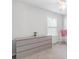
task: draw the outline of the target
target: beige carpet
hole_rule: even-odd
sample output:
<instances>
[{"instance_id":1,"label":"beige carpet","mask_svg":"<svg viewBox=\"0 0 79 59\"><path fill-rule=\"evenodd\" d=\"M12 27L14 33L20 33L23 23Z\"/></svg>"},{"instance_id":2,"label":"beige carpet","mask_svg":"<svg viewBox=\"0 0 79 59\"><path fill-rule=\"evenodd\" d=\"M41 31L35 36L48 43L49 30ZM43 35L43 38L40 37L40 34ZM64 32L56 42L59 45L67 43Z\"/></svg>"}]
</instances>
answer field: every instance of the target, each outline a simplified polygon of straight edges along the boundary
<instances>
[{"instance_id":1,"label":"beige carpet","mask_svg":"<svg viewBox=\"0 0 79 59\"><path fill-rule=\"evenodd\" d=\"M38 53L28 56L22 59L67 59L67 46L64 44L57 44L55 45L50 49L47 49ZM12 58L15 59L15 57Z\"/></svg>"}]
</instances>

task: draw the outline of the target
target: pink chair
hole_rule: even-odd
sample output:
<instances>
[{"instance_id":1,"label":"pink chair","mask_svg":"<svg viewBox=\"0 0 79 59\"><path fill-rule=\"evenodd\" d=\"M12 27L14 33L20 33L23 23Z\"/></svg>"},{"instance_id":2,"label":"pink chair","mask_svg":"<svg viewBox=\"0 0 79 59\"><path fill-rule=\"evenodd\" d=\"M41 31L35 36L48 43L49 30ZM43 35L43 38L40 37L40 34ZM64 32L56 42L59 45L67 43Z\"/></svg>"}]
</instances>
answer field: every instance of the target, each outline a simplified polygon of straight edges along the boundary
<instances>
[{"instance_id":1,"label":"pink chair","mask_svg":"<svg viewBox=\"0 0 79 59\"><path fill-rule=\"evenodd\" d=\"M62 37L66 37L67 35L67 30L66 29L62 29L61 31L61 35Z\"/></svg>"},{"instance_id":2,"label":"pink chair","mask_svg":"<svg viewBox=\"0 0 79 59\"><path fill-rule=\"evenodd\" d=\"M66 29L62 29L60 32L61 39L62 41L60 42L65 43L66 43L67 39L67 30Z\"/></svg>"}]
</instances>

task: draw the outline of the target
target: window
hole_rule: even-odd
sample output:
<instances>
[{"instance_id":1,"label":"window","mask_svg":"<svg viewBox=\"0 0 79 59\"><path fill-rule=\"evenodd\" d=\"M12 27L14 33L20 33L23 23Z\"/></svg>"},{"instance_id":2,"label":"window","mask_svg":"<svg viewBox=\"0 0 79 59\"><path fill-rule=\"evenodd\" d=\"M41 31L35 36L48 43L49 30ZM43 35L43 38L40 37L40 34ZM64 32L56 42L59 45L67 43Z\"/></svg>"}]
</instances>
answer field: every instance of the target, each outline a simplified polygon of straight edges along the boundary
<instances>
[{"instance_id":1,"label":"window","mask_svg":"<svg viewBox=\"0 0 79 59\"><path fill-rule=\"evenodd\" d=\"M48 17L48 21L47 19L48 23L48 35L57 36L57 19L56 18Z\"/></svg>"}]
</instances>

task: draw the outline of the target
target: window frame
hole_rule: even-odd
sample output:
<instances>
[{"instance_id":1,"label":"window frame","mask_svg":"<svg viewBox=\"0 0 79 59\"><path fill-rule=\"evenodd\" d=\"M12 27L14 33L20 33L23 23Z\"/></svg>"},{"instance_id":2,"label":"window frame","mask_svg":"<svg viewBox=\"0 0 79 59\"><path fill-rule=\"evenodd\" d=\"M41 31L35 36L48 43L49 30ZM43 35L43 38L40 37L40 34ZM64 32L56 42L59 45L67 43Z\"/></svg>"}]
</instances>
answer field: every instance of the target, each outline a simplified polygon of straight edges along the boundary
<instances>
[{"instance_id":1,"label":"window frame","mask_svg":"<svg viewBox=\"0 0 79 59\"><path fill-rule=\"evenodd\" d=\"M53 29L53 28L56 29L56 33L57 31L56 35L54 35L52 34L52 36L58 36L58 23L57 18L52 18L51 16L52 21L54 19L56 19L56 22L57 26L56 27L54 26L48 26L48 29ZM49 34L49 30L48 31L48 35L51 35L51 34ZM49 19L50 19L50 18L49 17ZM47 21L48 21L48 20L47 19Z\"/></svg>"}]
</instances>

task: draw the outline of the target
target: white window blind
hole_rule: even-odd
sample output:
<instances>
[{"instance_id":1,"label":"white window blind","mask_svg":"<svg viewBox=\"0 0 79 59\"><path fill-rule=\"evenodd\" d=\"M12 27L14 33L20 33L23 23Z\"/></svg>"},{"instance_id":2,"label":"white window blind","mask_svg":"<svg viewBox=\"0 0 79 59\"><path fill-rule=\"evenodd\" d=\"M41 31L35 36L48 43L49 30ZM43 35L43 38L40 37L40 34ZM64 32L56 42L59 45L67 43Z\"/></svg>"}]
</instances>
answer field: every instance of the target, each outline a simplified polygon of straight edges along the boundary
<instances>
[{"instance_id":1,"label":"white window blind","mask_svg":"<svg viewBox=\"0 0 79 59\"><path fill-rule=\"evenodd\" d=\"M48 35L57 36L57 19L56 18L48 17Z\"/></svg>"}]
</instances>

